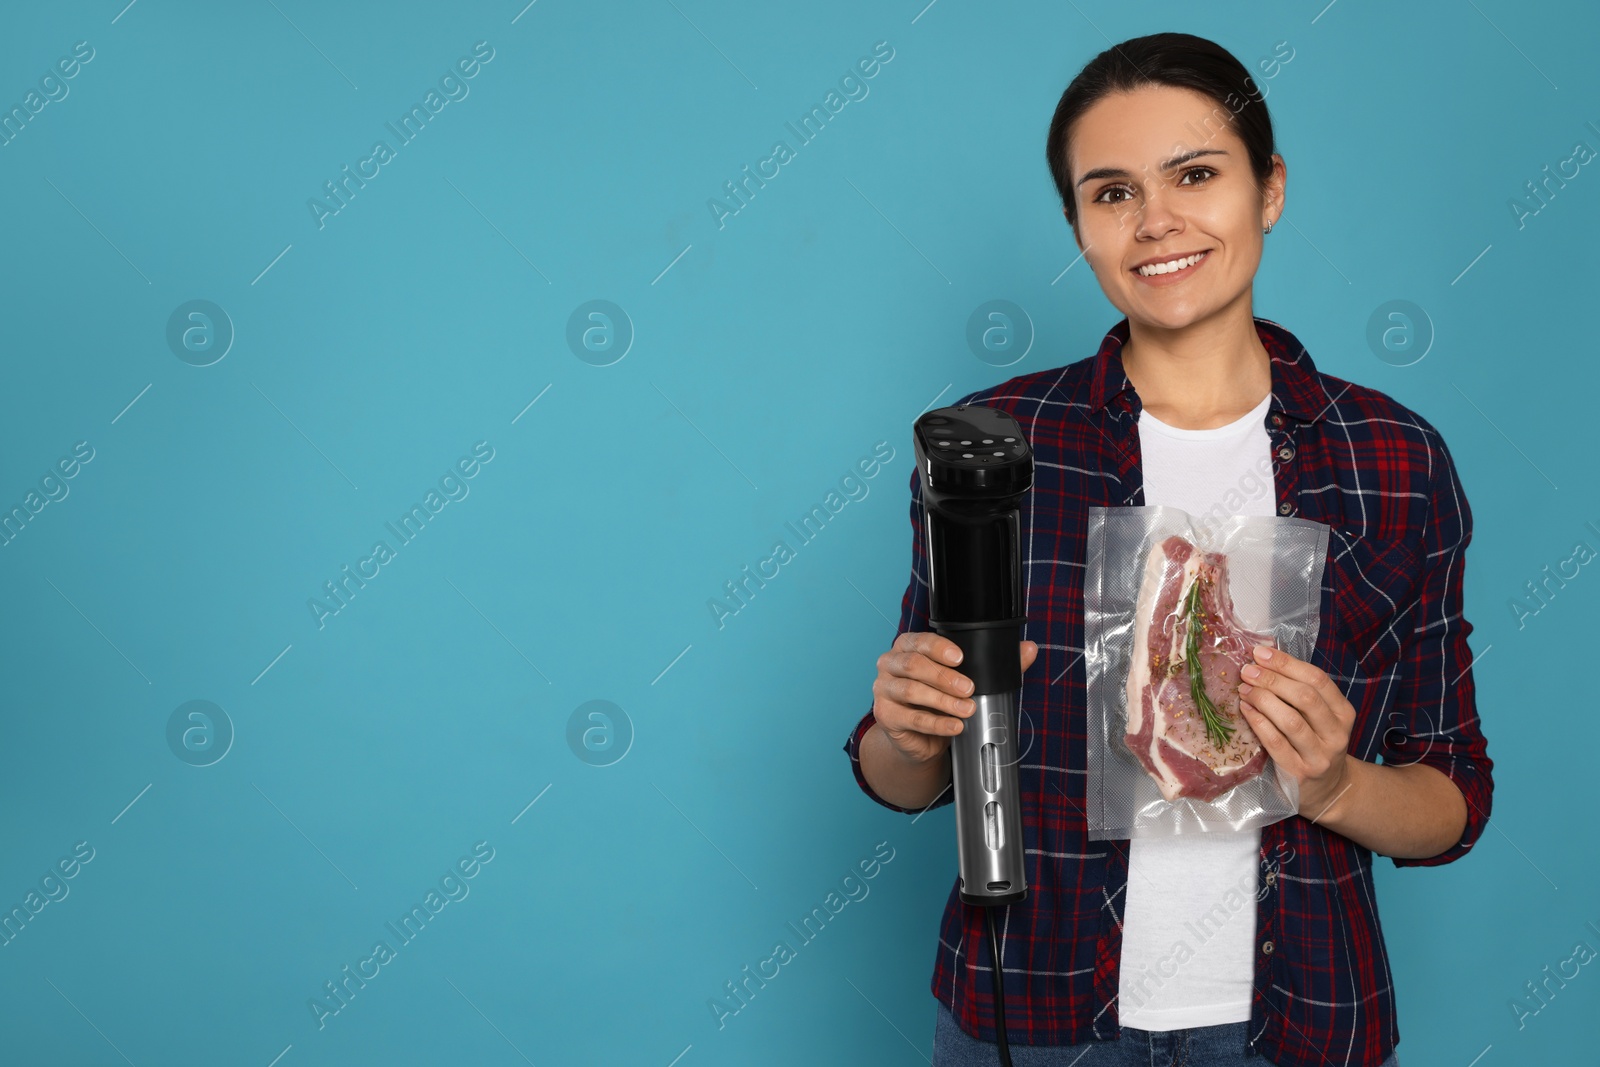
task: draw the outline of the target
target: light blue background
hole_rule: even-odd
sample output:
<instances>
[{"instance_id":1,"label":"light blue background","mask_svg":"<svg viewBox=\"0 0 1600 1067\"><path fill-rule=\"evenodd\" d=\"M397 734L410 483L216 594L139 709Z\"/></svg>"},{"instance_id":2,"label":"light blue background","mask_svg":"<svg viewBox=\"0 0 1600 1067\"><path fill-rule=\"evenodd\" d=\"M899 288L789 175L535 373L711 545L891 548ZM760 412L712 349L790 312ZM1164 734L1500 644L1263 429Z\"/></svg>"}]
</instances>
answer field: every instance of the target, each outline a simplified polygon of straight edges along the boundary
<instances>
[{"instance_id":1,"label":"light blue background","mask_svg":"<svg viewBox=\"0 0 1600 1067\"><path fill-rule=\"evenodd\" d=\"M0 731L0 907L10 910L79 840L96 855L0 954L0 1059L74 1064L625 1063L644 1065L922 1063L932 1049L934 936L955 868L951 810L910 823L862 796L838 747L863 712L908 579L910 424L923 409L1010 376L1086 358L1118 317L1077 255L1042 158L1049 115L1071 75L1110 42L1170 28L1211 36L1252 66L1287 40L1294 58L1265 83L1289 177L1287 214L1267 242L1255 310L1297 332L1322 370L1384 390L1435 422L1453 450L1477 520L1465 592L1497 790L1491 827L1466 861L1435 870L1376 865L1408 1066L1559 1062L1595 1045L1600 973L1590 964L1519 1030L1510 1002L1583 941L1600 949L1592 775L1594 577L1587 567L1521 627L1510 602L1596 533L1593 301L1600 176L1588 165L1521 227L1509 204L1581 142L1600 149L1596 15L1584 4L1527 7L1498 0L1416 5L1249 3L1201 19L1192 6L816 2L779 9L702 0L381 5L101 1L8 9L0 39L0 104L14 105L81 39L95 56L0 154L5 226L0 505L9 510L80 440L95 456L0 554L6 680ZM825 130L720 230L706 205L881 40L895 55ZM481 440L495 458L322 629L306 605ZM495 858L321 1030L308 1003L481 840ZM306 205L482 39L495 58L320 230ZM895 859L722 1029L707 1005L884 840ZM707 605L882 440L895 458L721 629ZM999 368L968 349L967 317L992 298L1024 307L1036 335L1025 359ZM221 305L237 333L225 359L196 368L167 347L168 317L195 298ZM567 347L568 316L595 298L624 308L637 336L623 360L595 367ZM219 704L236 734L223 760L195 768L167 746L167 720L190 699ZM1367 346L1369 317L1397 298L1421 306L1435 335L1425 359L1397 367ZM614 701L632 724L626 757L597 768L568 747L568 720L588 700Z\"/></svg>"}]
</instances>

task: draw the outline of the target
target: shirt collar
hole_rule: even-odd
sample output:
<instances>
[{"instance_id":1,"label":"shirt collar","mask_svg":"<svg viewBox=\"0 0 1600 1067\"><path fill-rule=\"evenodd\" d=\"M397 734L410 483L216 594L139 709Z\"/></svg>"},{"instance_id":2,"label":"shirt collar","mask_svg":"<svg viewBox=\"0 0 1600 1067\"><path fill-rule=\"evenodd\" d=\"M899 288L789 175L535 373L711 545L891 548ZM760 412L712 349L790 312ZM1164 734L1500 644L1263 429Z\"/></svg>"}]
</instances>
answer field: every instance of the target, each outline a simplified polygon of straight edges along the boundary
<instances>
[{"instance_id":1,"label":"shirt collar","mask_svg":"<svg viewBox=\"0 0 1600 1067\"><path fill-rule=\"evenodd\" d=\"M1272 395L1271 411L1280 412L1301 422L1314 423L1326 413L1330 402L1308 351L1289 330L1268 319L1253 317L1258 335L1271 360ZM1091 409L1098 413L1124 393L1136 394L1122 364L1120 351L1130 334L1129 320L1125 317L1108 331L1093 361L1090 398Z\"/></svg>"}]
</instances>

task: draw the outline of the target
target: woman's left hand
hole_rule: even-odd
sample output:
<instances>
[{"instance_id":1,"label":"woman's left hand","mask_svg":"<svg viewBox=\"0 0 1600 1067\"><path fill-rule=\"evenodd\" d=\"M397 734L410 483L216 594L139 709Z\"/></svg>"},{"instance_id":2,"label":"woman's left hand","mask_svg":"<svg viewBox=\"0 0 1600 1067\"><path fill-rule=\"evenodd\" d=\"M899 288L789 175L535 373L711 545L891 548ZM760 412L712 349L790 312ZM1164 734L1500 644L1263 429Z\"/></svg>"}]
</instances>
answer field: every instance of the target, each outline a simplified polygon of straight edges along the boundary
<instances>
[{"instance_id":1,"label":"woman's left hand","mask_svg":"<svg viewBox=\"0 0 1600 1067\"><path fill-rule=\"evenodd\" d=\"M1346 752L1357 712L1324 671L1281 650L1259 645L1255 650L1255 662L1242 670L1240 710L1274 761L1299 782L1299 814L1316 821L1342 794L1352 758Z\"/></svg>"}]
</instances>

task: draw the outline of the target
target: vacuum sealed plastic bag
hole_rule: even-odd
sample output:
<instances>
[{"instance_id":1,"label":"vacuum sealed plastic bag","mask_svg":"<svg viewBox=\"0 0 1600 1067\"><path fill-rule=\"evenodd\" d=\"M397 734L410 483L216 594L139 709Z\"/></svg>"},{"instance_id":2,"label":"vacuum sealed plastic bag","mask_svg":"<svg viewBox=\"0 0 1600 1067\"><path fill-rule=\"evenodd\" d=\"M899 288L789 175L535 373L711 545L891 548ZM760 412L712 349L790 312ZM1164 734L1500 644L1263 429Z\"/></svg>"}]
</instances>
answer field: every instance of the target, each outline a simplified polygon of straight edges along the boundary
<instances>
[{"instance_id":1,"label":"vacuum sealed plastic bag","mask_svg":"<svg viewBox=\"0 0 1600 1067\"><path fill-rule=\"evenodd\" d=\"M1176 506L1090 507L1084 592L1088 717L1088 819L1090 840L1167 836L1179 833L1252 829L1295 815L1299 801L1298 781L1277 767L1239 710L1240 668L1253 661L1252 648L1265 644L1309 660L1319 629L1322 576L1331 532L1327 525L1302 518L1237 515L1206 525Z\"/></svg>"}]
</instances>

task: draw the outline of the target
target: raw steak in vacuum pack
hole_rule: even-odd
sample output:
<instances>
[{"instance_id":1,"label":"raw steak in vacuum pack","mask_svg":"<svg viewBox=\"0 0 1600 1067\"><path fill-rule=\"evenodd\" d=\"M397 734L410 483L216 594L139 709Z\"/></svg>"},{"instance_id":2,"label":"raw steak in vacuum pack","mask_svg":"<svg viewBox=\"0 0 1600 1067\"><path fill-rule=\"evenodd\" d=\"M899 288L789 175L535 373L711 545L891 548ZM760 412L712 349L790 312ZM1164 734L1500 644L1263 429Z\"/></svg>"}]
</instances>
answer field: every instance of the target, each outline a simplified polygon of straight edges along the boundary
<instances>
[{"instance_id":1,"label":"raw steak in vacuum pack","mask_svg":"<svg viewBox=\"0 0 1600 1067\"><path fill-rule=\"evenodd\" d=\"M1133 654L1128 680L1125 743L1169 802L1185 796L1208 802L1264 771L1269 756L1239 710L1240 668L1253 661L1252 650L1256 645L1276 645L1272 636L1246 630L1235 617L1225 554L1202 551L1182 536L1173 535L1152 547L1146 559L1136 611Z\"/></svg>"}]
</instances>

